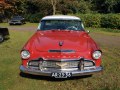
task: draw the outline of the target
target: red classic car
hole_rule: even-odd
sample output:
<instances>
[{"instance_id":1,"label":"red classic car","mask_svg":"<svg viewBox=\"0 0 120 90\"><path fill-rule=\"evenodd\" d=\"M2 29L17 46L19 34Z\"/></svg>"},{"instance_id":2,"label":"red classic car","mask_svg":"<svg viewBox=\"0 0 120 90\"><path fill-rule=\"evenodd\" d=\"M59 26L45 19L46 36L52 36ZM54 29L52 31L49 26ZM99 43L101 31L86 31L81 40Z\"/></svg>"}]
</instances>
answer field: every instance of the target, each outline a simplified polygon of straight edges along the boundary
<instances>
[{"instance_id":1,"label":"red classic car","mask_svg":"<svg viewBox=\"0 0 120 90\"><path fill-rule=\"evenodd\" d=\"M22 65L20 66L20 70L24 73L39 75L45 76L49 76L57 78L66 78L75 76L88 75L92 75L93 73L102 71L103 69L101 65L101 56L102 52L95 42L93 40L84 29L83 23L82 23L80 18L73 16L58 15L55 15L51 16L47 16L41 19L41 21L36 32L29 40L25 45L21 51Z\"/></svg>"}]
</instances>

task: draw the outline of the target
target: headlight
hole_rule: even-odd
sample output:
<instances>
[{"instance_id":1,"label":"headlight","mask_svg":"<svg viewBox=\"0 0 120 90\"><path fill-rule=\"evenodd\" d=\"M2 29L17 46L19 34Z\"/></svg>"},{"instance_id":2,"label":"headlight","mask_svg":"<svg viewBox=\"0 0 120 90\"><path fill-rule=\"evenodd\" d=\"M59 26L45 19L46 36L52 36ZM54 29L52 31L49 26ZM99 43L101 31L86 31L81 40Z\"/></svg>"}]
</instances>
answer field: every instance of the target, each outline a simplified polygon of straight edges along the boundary
<instances>
[{"instance_id":1,"label":"headlight","mask_svg":"<svg viewBox=\"0 0 120 90\"><path fill-rule=\"evenodd\" d=\"M25 50L24 49L21 53L21 57L24 59L28 59L30 56L30 55L29 51Z\"/></svg>"},{"instance_id":2,"label":"headlight","mask_svg":"<svg viewBox=\"0 0 120 90\"><path fill-rule=\"evenodd\" d=\"M94 59L99 59L100 58L102 54L101 51L95 51L92 56L93 56Z\"/></svg>"}]
</instances>

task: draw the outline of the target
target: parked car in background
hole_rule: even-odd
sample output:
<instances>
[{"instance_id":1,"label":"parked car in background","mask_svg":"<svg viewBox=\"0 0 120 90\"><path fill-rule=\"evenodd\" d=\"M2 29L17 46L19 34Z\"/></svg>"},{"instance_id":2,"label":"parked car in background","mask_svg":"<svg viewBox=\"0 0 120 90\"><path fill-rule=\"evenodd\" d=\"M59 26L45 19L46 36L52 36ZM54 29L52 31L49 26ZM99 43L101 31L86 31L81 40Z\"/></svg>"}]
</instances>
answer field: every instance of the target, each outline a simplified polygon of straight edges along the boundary
<instances>
[{"instance_id":1,"label":"parked car in background","mask_svg":"<svg viewBox=\"0 0 120 90\"><path fill-rule=\"evenodd\" d=\"M0 26L0 43L7 39L9 39L9 33L8 28L1 28Z\"/></svg>"},{"instance_id":2,"label":"parked car in background","mask_svg":"<svg viewBox=\"0 0 120 90\"><path fill-rule=\"evenodd\" d=\"M21 51L22 65L20 66L20 70L24 73L33 74L37 75L48 76L56 78L67 78L77 76L88 75L92 75L93 73L102 71L103 69L101 65L101 58L102 52L100 48L98 46L85 30L82 22L80 18L73 16L63 16L65 15L59 16L60 15L56 16L47 16L43 18L42 19L35 34L32 36L22 49Z\"/></svg>"},{"instance_id":3,"label":"parked car in background","mask_svg":"<svg viewBox=\"0 0 120 90\"><path fill-rule=\"evenodd\" d=\"M21 16L13 16L13 18L9 21L9 25L20 25L25 24L25 18L24 18Z\"/></svg>"}]
</instances>

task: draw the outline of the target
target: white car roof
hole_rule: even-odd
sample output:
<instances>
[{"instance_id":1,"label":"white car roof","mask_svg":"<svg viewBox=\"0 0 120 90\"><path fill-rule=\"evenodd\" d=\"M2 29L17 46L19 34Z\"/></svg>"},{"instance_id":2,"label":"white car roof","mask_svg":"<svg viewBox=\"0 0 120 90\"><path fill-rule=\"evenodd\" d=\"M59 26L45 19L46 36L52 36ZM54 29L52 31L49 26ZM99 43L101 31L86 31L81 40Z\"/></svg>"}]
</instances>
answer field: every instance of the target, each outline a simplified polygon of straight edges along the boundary
<instances>
[{"instance_id":1,"label":"white car roof","mask_svg":"<svg viewBox=\"0 0 120 90\"><path fill-rule=\"evenodd\" d=\"M81 19L75 16L62 15L54 15L50 16L46 16L41 19L42 20L81 20Z\"/></svg>"}]
</instances>

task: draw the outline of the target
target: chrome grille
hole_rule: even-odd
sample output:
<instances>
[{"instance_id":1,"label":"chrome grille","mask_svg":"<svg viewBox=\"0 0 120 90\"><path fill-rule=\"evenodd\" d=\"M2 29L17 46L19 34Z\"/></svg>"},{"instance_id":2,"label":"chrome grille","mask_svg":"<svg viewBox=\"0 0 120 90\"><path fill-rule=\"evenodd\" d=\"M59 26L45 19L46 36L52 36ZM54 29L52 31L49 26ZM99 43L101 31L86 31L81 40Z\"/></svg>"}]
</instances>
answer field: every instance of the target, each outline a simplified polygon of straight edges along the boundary
<instances>
[{"instance_id":1,"label":"chrome grille","mask_svg":"<svg viewBox=\"0 0 120 90\"><path fill-rule=\"evenodd\" d=\"M39 67L39 62L41 61L35 60L31 60L33 61L29 61L28 66Z\"/></svg>"},{"instance_id":2,"label":"chrome grille","mask_svg":"<svg viewBox=\"0 0 120 90\"><path fill-rule=\"evenodd\" d=\"M79 63L79 61L60 61L62 62L58 61L43 61L42 67L43 66L45 68L62 68L60 67L65 68L77 68Z\"/></svg>"},{"instance_id":3,"label":"chrome grille","mask_svg":"<svg viewBox=\"0 0 120 90\"><path fill-rule=\"evenodd\" d=\"M39 68L39 67L45 69L66 69L77 68L81 67L79 66L80 64L80 60L64 61L59 61L45 60L42 61L38 60L32 60L28 62L28 66L30 67L34 67ZM84 60L84 67L91 67L95 66L95 63L92 61L88 60Z\"/></svg>"}]
</instances>

